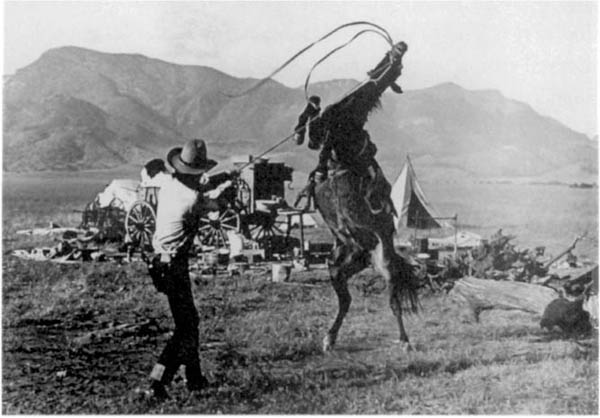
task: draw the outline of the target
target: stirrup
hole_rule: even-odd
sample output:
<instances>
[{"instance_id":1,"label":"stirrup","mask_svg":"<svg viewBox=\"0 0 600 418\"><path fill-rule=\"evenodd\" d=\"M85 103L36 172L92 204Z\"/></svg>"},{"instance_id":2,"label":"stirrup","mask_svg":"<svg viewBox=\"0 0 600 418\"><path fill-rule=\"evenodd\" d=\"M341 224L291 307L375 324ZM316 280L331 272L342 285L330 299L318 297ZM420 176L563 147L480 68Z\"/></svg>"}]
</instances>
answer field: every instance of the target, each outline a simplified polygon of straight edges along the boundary
<instances>
[{"instance_id":1,"label":"stirrup","mask_svg":"<svg viewBox=\"0 0 600 418\"><path fill-rule=\"evenodd\" d=\"M385 202L381 201L381 207L377 209L374 208L370 200L371 197L374 191L372 188L371 190L367 190L367 192L364 197L364 199L368 207L372 214L377 215L383 212L387 206ZM367 187L371 186L375 187L376 177L371 177L370 181Z\"/></svg>"},{"instance_id":2,"label":"stirrup","mask_svg":"<svg viewBox=\"0 0 600 418\"><path fill-rule=\"evenodd\" d=\"M298 195L295 201L293 206L295 209L299 209L303 212L309 211L314 196L314 192L315 184L314 180L309 180L307 184ZM306 198L306 202L302 208L298 208L300 203L303 198Z\"/></svg>"},{"instance_id":3,"label":"stirrup","mask_svg":"<svg viewBox=\"0 0 600 418\"><path fill-rule=\"evenodd\" d=\"M307 189L308 185L298 196L295 201L293 205L294 209L299 209L303 212L307 211L310 209L311 203L311 199L312 201L310 194ZM306 199L306 203L300 208L299 206L302 199Z\"/></svg>"},{"instance_id":4,"label":"stirrup","mask_svg":"<svg viewBox=\"0 0 600 418\"><path fill-rule=\"evenodd\" d=\"M385 210L386 206L386 205L384 202L381 206L381 208L377 209L373 208L373 207L369 199L370 195L364 197L366 203L369 209L373 215L377 215L381 213Z\"/></svg>"}]
</instances>

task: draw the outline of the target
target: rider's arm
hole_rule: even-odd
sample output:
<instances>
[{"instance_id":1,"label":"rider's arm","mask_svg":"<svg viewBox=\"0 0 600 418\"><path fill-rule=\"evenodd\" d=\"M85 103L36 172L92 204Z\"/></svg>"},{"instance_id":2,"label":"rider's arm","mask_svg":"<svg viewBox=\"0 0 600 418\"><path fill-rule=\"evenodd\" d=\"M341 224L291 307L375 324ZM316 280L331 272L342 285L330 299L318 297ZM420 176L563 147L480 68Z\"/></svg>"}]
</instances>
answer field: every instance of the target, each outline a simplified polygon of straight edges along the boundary
<instances>
[{"instance_id":1,"label":"rider's arm","mask_svg":"<svg viewBox=\"0 0 600 418\"><path fill-rule=\"evenodd\" d=\"M297 125L294 128L295 134L295 138L297 145L301 145L304 141L307 125L311 123L310 120L314 118L319 115L320 111L320 98L317 96L311 96L303 112L299 116Z\"/></svg>"},{"instance_id":2,"label":"rider's arm","mask_svg":"<svg viewBox=\"0 0 600 418\"><path fill-rule=\"evenodd\" d=\"M332 157L333 147L332 141L328 139L325 141L319 154L319 160L317 168L314 170L320 172L324 174L327 172L327 164L331 157Z\"/></svg>"}]
</instances>

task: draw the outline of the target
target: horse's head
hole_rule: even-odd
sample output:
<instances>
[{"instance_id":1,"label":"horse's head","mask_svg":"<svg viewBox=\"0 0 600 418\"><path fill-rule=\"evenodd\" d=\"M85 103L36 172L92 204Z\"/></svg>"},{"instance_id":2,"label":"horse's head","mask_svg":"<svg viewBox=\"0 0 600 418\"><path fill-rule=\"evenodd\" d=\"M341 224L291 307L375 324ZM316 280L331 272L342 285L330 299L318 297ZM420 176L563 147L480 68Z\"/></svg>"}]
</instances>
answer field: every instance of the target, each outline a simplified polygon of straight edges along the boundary
<instances>
[{"instance_id":1,"label":"horse's head","mask_svg":"<svg viewBox=\"0 0 600 418\"><path fill-rule=\"evenodd\" d=\"M303 143L308 120L315 119L307 125L310 132L308 146L314 150L319 149L330 133L334 131L337 137L344 137L346 145L353 138L358 138L363 145L363 127L367 120L369 112L378 106L380 97L389 86L397 93L402 92L399 86L394 83L401 74L402 68L402 58L407 49L407 45L403 42L399 42L389 51L374 69L368 72L369 82L362 85L347 95L339 101L328 106L320 113L320 100L317 95L311 97L300 117L296 129L296 141L298 145Z\"/></svg>"},{"instance_id":2,"label":"horse's head","mask_svg":"<svg viewBox=\"0 0 600 418\"><path fill-rule=\"evenodd\" d=\"M394 92L398 93L402 92L401 88L395 83L396 79L401 75L402 67L402 59L404 54L407 50L407 45L403 42L399 42L392 48L373 70L368 72L369 77L384 89L390 86Z\"/></svg>"}]
</instances>

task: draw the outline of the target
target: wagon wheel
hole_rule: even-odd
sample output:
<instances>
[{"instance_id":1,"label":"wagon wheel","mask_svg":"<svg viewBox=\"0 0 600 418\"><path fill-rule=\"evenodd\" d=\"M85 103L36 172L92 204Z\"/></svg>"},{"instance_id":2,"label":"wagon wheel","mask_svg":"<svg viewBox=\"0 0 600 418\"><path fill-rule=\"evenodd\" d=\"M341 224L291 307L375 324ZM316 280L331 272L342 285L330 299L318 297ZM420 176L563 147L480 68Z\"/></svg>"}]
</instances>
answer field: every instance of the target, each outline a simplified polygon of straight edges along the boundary
<instances>
[{"instance_id":1,"label":"wagon wheel","mask_svg":"<svg viewBox=\"0 0 600 418\"><path fill-rule=\"evenodd\" d=\"M139 200L134 203L126 215L125 224L125 228L127 236L127 241L135 247L143 250L149 248L152 243L152 238L156 228L156 215L152 206L145 201Z\"/></svg>"},{"instance_id":2,"label":"wagon wheel","mask_svg":"<svg viewBox=\"0 0 600 418\"><path fill-rule=\"evenodd\" d=\"M252 239L260 242L261 240L268 239L275 236L282 236L286 234L282 228L286 222L279 220L275 211L267 212L262 212L256 211L250 216L248 218L250 224L248 228L249 236Z\"/></svg>"},{"instance_id":3,"label":"wagon wheel","mask_svg":"<svg viewBox=\"0 0 600 418\"><path fill-rule=\"evenodd\" d=\"M239 213L232 208L229 207L221 211L210 211L204 216L200 218L197 237L200 243L204 246L209 246L217 248L227 247L230 243L226 232L230 231L239 232L240 228L240 218Z\"/></svg>"},{"instance_id":4,"label":"wagon wheel","mask_svg":"<svg viewBox=\"0 0 600 418\"><path fill-rule=\"evenodd\" d=\"M272 222L270 221L256 225L254 225L249 228L251 240L252 239L259 242L277 236L284 236L285 232L281 228L284 222L273 220Z\"/></svg>"},{"instance_id":5,"label":"wagon wheel","mask_svg":"<svg viewBox=\"0 0 600 418\"><path fill-rule=\"evenodd\" d=\"M290 251L289 246L291 242L286 234L281 228L286 222L279 220L275 211L267 212L262 212L258 211L251 214L247 217L248 224L247 229L247 234L251 239L255 241L265 250L269 257L275 253L281 254Z\"/></svg>"}]
</instances>

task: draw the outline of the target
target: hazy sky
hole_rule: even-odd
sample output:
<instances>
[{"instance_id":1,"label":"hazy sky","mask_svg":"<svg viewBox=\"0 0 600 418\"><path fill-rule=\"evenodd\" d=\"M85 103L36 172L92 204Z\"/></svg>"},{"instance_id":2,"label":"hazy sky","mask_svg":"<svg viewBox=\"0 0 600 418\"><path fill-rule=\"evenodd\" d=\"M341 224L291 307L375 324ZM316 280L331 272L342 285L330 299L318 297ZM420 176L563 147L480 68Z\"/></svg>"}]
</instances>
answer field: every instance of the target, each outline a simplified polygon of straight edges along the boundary
<instances>
[{"instance_id":1,"label":"hazy sky","mask_svg":"<svg viewBox=\"0 0 600 418\"><path fill-rule=\"evenodd\" d=\"M404 1L382 2L255 2L212 2L142 1L18 2L4 2L4 74L10 74L34 61L47 49L67 45L74 45L107 52L138 53L176 63L210 66L238 77L263 77L296 52L336 26L350 21L368 20L387 28L395 42L404 40L409 46L400 83L406 91L451 81L469 89L497 89L508 97L526 102L543 115L551 116L575 130L590 135L597 134L597 33L598 7L596 1L580 2L450 2ZM366 35L318 68L312 79L353 78L361 81L387 48L379 37ZM291 87L301 85L313 63L332 48L351 38L357 29L347 29L285 69L276 79Z\"/></svg>"}]
</instances>

